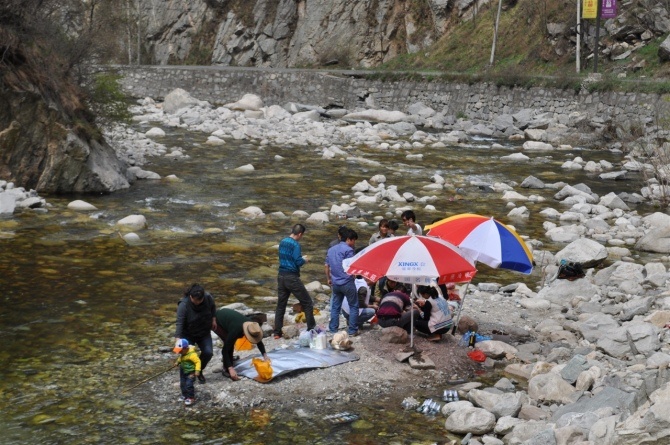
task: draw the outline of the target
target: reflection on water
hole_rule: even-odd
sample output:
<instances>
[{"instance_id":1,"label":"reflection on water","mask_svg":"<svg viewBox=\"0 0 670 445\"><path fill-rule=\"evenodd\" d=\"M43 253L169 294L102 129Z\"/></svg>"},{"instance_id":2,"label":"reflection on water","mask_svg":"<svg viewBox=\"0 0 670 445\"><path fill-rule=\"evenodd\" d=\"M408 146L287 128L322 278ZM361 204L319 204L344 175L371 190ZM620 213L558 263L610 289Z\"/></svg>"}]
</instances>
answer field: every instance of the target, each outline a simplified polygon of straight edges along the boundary
<instances>
[{"instance_id":1,"label":"reflection on water","mask_svg":"<svg viewBox=\"0 0 670 445\"><path fill-rule=\"evenodd\" d=\"M376 174L386 174L388 184L418 196L435 195L437 212L429 213L419 204L413 205L421 224L456 213L471 212L492 215L504 220L509 210L499 193L488 193L472 183L521 181L531 174L546 182L587 183L597 194L609 193L611 186L581 172L564 172L559 166L576 152L559 152L532 155L533 163L516 165L498 161L515 147L491 150L489 141L477 141L471 147L425 148L423 161L406 160L406 152L349 148L352 155L380 161L383 168L342 160L323 160L316 149L234 143L215 148L198 145L207 135L171 134L166 145L186 147L190 160L155 159L143 168L165 175L176 174L181 181L142 181L128 190L109 195L68 197L46 196L52 207L48 212L28 211L0 220L0 284L5 304L0 315L0 357L4 370L0 383L2 443L45 443L238 443L431 443L445 441L442 418L427 420L422 414L402 412L399 400L381 399L362 406L342 406L361 414L361 420L349 426L333 427L314 419L299 419L291 412L255 411L218 416L202 409L193 412L184 429L180 413L157 405L147 397L124 397L119 390L162 368L167 359L156 350L171 343L176 303L183 289L194 280L204 284L221 305L241 300L257 310L270 311L275 307L265 298L275 295L276 245L294 223L293 210L316 211L329 210L331 205L351 202L353 185ZM304 253L321 259L342 220L335 219L322 227L309 226L302 244ZM151 229L139 232L142 242L128 247L113 225L117 220L132 214L145 214ZM511 221L521 234L542 238L540 210L556 203L528 204L532 217L526 221ZM482 270L476 280L537 282L537 278ZM282 211L288 218L242 219L236 213L247 206L259 206L267 215ZM67 210L67 203L80 197L100 209L90 215ZM304 282L323 279L320 261L313 261L303 269ZM435 172L444 176L450 186L441 192L423 190ZM371 217L356 226L362 246L377 227ZM620 165L619 154L589 151L577 153L588 160L604 159ZM637 191L641 185L635 180L617 184L617 191ZM242 174L233 169L251 163L256 171ZM362 207L374 215L383 214L378 206ZM532 191L551 200L554 191ZM384 211L394 212L393 203L386 203Z\"/></svg>"}]
</instances>

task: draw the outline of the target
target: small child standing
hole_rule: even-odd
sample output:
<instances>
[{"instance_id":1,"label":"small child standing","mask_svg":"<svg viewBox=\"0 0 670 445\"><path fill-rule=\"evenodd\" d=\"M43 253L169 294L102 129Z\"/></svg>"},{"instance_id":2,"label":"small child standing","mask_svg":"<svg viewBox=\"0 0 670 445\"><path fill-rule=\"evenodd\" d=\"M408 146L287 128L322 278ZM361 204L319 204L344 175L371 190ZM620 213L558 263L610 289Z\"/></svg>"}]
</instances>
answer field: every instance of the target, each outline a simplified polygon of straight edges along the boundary
<instances>
[{"instance_id":1,"label":"small child standing","mask_svg":"<svg viewBox=\"0 0 670 445\"><path fill-rule=\"evenodd\" d=\"M173 351L180 354L176 363L180 365L180 387L185 406L191 406L195 401L195 395L194 382L196 377L200 375L201 369L201 362L199 357L195 350L195 346L190 346L187 339L180 339L177 343Z\"/></svg>"}]
</instances>

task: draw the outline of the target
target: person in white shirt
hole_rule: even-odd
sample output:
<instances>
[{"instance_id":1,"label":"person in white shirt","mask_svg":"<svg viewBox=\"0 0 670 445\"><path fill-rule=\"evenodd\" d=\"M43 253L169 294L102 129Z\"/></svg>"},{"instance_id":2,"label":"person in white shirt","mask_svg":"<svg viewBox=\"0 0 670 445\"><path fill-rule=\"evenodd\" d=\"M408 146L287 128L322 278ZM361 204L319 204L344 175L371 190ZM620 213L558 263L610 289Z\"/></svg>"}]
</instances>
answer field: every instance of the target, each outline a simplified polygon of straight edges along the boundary
<instances>
[{"instance_id":1,"label":"person in white shirt","mask_svg":"<svg viewBox=\"0 0 670 445\"><path fill-rule=\"evenodd\" d=\"M402 220L405 225L408 229L407 235L422 235L423 233L421 226L416 223L416 216L412 210L405 210L401 215Z\"/></svg>"},{"instance_id":2,"label":"person in white shirt","mask_svg":"<svg viewBox=\"0 0 670 445\"><path fill-rule=\"evenodd\" d=\"M370 303L371 289L370 287L371 281L357 274L355 281L355 283L357 290L359 309L358 323L357 330L365 323L373 319L379 306ZM345 319L349 320L349 305L345 298L342 304L342 311Z\"/></svg>"}]
</instances>

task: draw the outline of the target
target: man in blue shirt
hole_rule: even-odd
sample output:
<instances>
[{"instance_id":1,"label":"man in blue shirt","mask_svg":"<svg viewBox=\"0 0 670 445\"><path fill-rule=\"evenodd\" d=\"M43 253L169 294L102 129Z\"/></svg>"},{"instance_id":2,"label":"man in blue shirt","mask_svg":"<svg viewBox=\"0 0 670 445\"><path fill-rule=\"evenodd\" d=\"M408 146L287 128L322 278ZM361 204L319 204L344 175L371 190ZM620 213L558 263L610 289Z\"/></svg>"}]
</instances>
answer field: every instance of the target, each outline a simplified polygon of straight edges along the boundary
<instances>
[{"instance_id":1,"label":"man in blue shirt","mask_svg":"<svg viewBox=\"0 0 670 445\"><path fill-rule=\"evenodd\" d=\"M342 235L339 243L329 248L326 257L326 268L327 280L332 289L329 331L333 333L337 332L339 325L339 318L343 300L346 298L350 308L348 333L351 337L358 335L358 300L354 277L346 273L341 262L346 259L354 256L354 248L355 242L359 235L353 230L349 229Z\"/></svg>"},{"instance_id":2,"label":"man in blue shirt","mask_svg":"<svg viewBox=\"0 0 670 445\"><path fill-rule=\"evenodd\" d=\"M285 311L289 297L291 293L297 298L300 303L305 314L308 330L315 328L316 324L313 313L313 302L300 278L300 267L308 261L308 257L301 254L301 247L298 242L303 236L306 229L304 225L296 223L293 227L290 235L282 240L279 245L279 268L277 281L278 283L278 299L275 313L274 330L274 339L281 339Z\"/></svg>"}]
</instances>

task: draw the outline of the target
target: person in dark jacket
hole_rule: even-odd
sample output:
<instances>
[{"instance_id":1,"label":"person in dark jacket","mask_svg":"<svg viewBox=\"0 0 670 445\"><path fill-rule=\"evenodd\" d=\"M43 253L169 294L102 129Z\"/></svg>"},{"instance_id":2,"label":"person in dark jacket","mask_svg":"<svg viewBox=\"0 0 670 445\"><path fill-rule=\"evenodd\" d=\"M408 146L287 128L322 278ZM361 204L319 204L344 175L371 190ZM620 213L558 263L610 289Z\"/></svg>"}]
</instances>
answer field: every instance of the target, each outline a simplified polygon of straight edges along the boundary
<instances>
[{"instance_id":1,"label":"person in dark jacket","mask_svg":"<svg viewBox=\"0 0 670 445\"><path fill-rule=\"evenodd\" d=\"M204 288L198 284L193 284L184 294L183 298L178 302L175 337L178 344L181 339L187 339L190 344L197 344L201 352L200 356L201 364L201 372L198 377L200 383L206 382L203 372L213 355L213 344L211 335L211 331L216 331L216 308L214 300L211 294L205 292Z\"/></svg>"},{"instance_id":2,"label":"person in dark jacket","mask_svg":"<svg viewBox=\"0 0 670 445\"><path fill-rule=\"evenodd\" d=\"M216 312L217 326L215 332L223 341L222 357L223 365L223 375L230 378L235 381L239 379L233 365L234 358L233 355L235 344L238 339L245 337L250 343L255 344L265 360L269 360L263 342L263 332L259 324L253 321L244 315L234 310L225 308L221 308Z\"/></svg>"}]
</instances>

